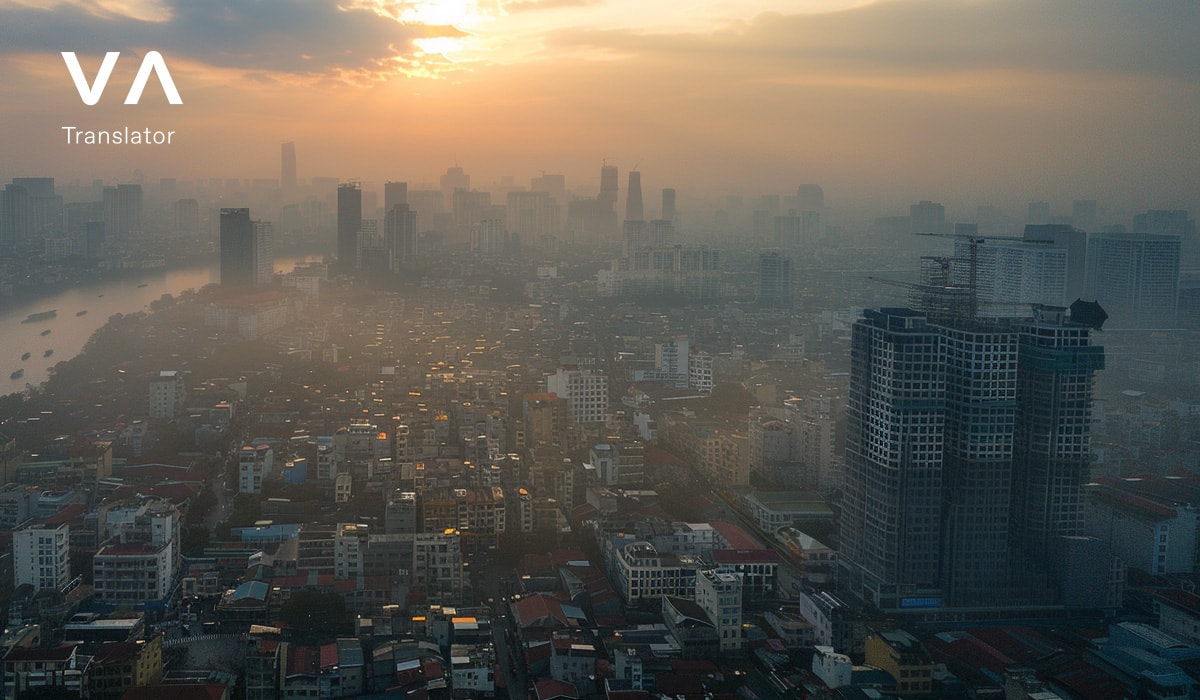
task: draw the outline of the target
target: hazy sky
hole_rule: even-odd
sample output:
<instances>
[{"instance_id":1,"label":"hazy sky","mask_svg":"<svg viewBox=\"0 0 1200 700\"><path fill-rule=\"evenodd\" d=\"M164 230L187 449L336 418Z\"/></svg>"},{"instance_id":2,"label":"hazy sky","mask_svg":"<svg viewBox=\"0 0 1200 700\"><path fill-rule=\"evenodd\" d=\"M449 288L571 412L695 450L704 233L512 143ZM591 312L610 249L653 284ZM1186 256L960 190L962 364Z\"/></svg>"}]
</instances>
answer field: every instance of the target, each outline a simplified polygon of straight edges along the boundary
<instances>
[{"instance_id":1,"label":"hazy sky","mask_svg":"<svg viewBox=\"0 0 1200 700\"><path fill-rule=\"evenodd\" d=\"M128 179L137 167L149 177L279 177L279 142L296 141L300 175L431 182L455 160L483 187L509 173L524 183L541 170L566 173L569 187L597 188L602 158L625 170L638 166L648 193L669 185L684 191L792 192L799 182L820 182L830 205L894 208L931 198L963 211L992 203L1022 214L1027 201L1046 198L1064 215L1074 198L1096 198L1104 208L1200 208L1200 3L1195 0L544 0L245 0L0 0L0 175ZM172 147L67 146L61 125L86 129L147 128L177 131ZM163 53L185 104L170 106L153 78L138 106L122 104L142 55L150 49ZM90 81L105 50L123 53L99 106L82 105L59 51L76 51Z\"/></svg>"}]
</instances>

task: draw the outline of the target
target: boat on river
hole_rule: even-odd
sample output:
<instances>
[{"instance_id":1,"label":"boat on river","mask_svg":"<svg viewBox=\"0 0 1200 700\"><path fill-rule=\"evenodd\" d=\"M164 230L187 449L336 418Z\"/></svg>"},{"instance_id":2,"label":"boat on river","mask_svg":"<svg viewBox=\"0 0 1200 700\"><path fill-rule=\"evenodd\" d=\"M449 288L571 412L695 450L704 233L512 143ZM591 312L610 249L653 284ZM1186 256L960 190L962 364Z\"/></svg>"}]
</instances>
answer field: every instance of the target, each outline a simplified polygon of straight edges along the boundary
<instances>
[{"instance_id":1,"label":"boat on river","mask_svg":"<svg viewBox=\"0 0 1200 700\"><path fill-rule=\"evenodd\" d=\"M51 310L30 314L27 318L22 321L22 323L33 323L54 318L57 314L57 309L51 309Z\"/></svg>"}]
</instances>

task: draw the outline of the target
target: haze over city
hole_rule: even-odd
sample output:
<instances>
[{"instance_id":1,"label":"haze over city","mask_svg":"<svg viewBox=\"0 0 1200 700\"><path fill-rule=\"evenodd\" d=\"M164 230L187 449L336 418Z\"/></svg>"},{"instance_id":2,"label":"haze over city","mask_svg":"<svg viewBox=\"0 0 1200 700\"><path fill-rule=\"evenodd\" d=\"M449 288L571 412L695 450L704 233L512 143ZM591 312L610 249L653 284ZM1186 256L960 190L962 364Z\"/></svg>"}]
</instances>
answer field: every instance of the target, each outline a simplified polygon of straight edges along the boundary
<instances>
[{"instance_id":1,"label":"haze over city","mask_svg":"<svg viewBox=\"0 0 1200 700\"><path fill-rule=\"evenodd\" d=\"M127 181L138 169L148 177L277 177L278 143L293 140L300 146L300 177L431 180L449 163L460 162L482 188L508 174L522 181L540 171L565 173L569 188L593 189L601 160L646 172L649 187L674 186L686 197L788 191L795 182L822 182L830 207L884 212L930 197L956 210L991 204L1019 212L1027 201L1093 199L1122 210L1195 208L1200 153L1193 117L1200 112L1200 46L1193 39L1200 11L1193 2L964 2L948 0L696 3L567 0L301 3L283 2L0 2L0 116L7 130L0 151L5 172ZM170 147L82 147L65 145L61 125L89 129L171 129L179 134ZM105 97L93 108L81 104L59 52L76 51L90 81L105 51L122 51ZM169 106L154 79L137 107L120 100L147 50L161 51L184 100Z\"/></svg>"},{"instance_id":2,"label":"haze over city","mask_svg":"<svg viewBox=\"0 0 1200 700\"><path fill-rule=\"evenodd\" d=\"M0 0L0 696L17 700L264 700L359 697L381 700L1106 700L1200 698L1200 191L1200 3L1041 0Z\"/></svg>"}]
</instances>

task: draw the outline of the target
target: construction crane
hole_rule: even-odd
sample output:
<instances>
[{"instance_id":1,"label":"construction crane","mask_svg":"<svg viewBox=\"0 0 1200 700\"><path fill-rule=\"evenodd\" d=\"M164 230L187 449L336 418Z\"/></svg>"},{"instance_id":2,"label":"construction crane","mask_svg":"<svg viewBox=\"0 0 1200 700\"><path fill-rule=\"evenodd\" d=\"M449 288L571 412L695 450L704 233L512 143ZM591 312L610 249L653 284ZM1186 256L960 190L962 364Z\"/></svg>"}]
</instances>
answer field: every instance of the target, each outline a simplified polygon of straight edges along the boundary
<instances>
[{"instance_id":1,"label":"construction crane","mask_svg":"<svg viewBox=\"0 0 1200 700\"><path fill-rule=\"evenodd\" d=\"M983 243L991 241L999 241L1044 244L1050 244L1054 242L1046 239L1031 239L1015 236L984 236L976 234L954 234L923 232L917 232L913 235L929 237L949 238L958 241L966 241L968 245L968 279L966 287L968 291L968 302L967 317L972 320L977 319L978 305L978 246ZM954 258L945 258L946 280L950 279L949 263Z\"/></svg>"},{"instance_id":2,"label":"construction crane","mask_svg":"<svg viewBox=\"0 0 1200 700\"><path fill-rule=\"evenodd\" d=\"M954 284L953 261L962 259L949 256L925 256L921 259L934 263L940 272L930 281L917 283L874 277L868 279L890 285L908 289L910 293L909 301L910 305L937 315L977 321L980 303L978 299L978 245L990 241L1001 241L1048 244L1053 242L1045 239L1030 239L1012 236L984 236L968 234L954 234L918 232L913 235L944 238L966 241L968 245L967 270L967 284ZM1027 304L988 302L988 307L1002 307L1025 308Z\"/></svg>"}]
</instances>

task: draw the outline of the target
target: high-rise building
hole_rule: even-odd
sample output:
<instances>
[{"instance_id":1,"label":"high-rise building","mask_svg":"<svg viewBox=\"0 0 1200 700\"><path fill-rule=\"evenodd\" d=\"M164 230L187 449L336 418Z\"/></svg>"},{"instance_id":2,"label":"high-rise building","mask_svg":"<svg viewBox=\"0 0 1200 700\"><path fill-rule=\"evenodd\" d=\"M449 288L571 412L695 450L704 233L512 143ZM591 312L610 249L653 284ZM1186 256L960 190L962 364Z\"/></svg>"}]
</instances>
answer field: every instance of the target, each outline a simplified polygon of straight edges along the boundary
<instances>
[{"instance_id":1,"label":"high-rise building","mask_svg":"<svg viewBox=\"0 0 1200 700\"><path fill-rule=\"evenodd\" d=\"M916 204L910 205L909 230L913 233L945 233L945 210L942 204L924 200Z\"/></svg>"},{"instance_id":2,"label":"high-rise building","mask_svg":"<svg viewBox=\"0 0 1200 700\"><path fill-rule=\"evenodd\" d=\"M1090 433L1094 372L1104 368L1103 348L1091 345L1089 328L1066 323L1062 309L1038 308L1033 320L1018 324L1017 400L1015 422L1013 505L1014 546L1042 564L1054 556L1055 539L1083 533L1084 497L1082 487L1089 481Z\"/></svg>"},{"instance_id":3,"label":"high-rise building","mask_svg":"<svg viewBox=\"0 0 1200 700\"><path fill-rule=\"evenodd\" d=\"M362 226L362 192L357 183L346 183L338 186L337 195L337 254L339 266L343 272L353 272L356 264L358 234Z\"/></svg>"},{"instance_id":4,"label":"high-rise building","mask_svg":"<svg viewBox=\"0 0 1200 700\"><path fill-rule=\"evenodd\" d=\"M1074 200L1072 208L1072 226L1086 232L1095 230L1097 223L1098 208L1096 200Z\"/></svg>"},{"instance_id":5,"label":"high-rise building","mask_svg":"<svg viewBox=\"0 0 1200 700\"><path fill-rule=\"evenodd\" d=\"M106 235L118 237L128 236L132 232L140 232L142 228L143 206L143 194L141 184L120 184L115 187L106 187L103 191L103 210Z\"/></svg>"},{"instance_id":6,"label":"high-rise building","mask_svg":"<svg viewBox=\"0 0 1200 700\"><path fill-rule=\"evenodd\" d=\"M758 276L758 305L769 308L790 308L792 301L792 286L791 259L777 252L764 252L759 255Z\"/></svg>"},{"instance_id":7,"label":"high-rise building","mask_svg":"<svg viewBox=\"0 0 1200 700\"><path fill-rule=\"evenodd\" d=\"M249 208L225 208L220 210L220 283L225 286L246 288L271 284L274 277L274 262L271 223L251 220Z\"/></svg>"},{"instance_id":8,"label":"high-rise building","mask_svg":"<svg viewBox=\"0 0 1200 700\"><path fill-rule=\"evenodd\" d=\"M677 218L676 199L676 190L673 188L664 188L662 191L662 211L661 218L666 221L673 222Z\"/></svg>"},{"instance_id":9,"label":"high-rise building","mask_svg":"<svg viewBox=\"0 0 1200 700\"><path fill-rule=\"evenodd\" d=\"M975 283L980 315L989 316L1024 316L1029 314L1028 304L1067 306L1077 298L1068 296L1067 286L1070 269L1070 250L1047 243L1029 243L1002 241L979 241L973 238L969 240L960 239L955 242L955 259L964 262L974 259ZM970 280L960 280L966 285Z\"/></svg>"},{"instance_id":10,"label":"high-rise building","mask_svg":"<svg viewBox=\"0 0 1200 700\"><path fill-rule=\"evenodd\" d=\"M1088 297L1098 302L1110 316L1110 325L1128 328L1170 328L1175 326L1179 290L1181 241L1178 237L1147 234L1112 233L1092 236L1088 242Z\"/></svg>"},{"instance_id":11,"label":"high-rise building","mask_svg":"<svg viewBox=\"0 0 1200 700\"><path fill-rule=\"evenodd\" d=\"M824 195L823 190L818 184L800 184L797 189L797 209L803 212L807 211L820 212L823 210Z\"/></svg>"},{"instance_id":12,"label":"high-rise building","mask_svg":"<svg viewBox=\"0 0 1200 700\"><path fill-rule=\"evenodd\" d=\"M281 146L281 184L284 201L288 202L295 198L297 182L297 170L295 146L294 142L283 142Z\"/></svg>"},{"instance_id":13,"label":"high-rise building","mask_svg":"<svg viewBox=\"0 0 1200 700\"><path fill-rule=\"evenodd\" d=\"M385 183L384 188L384 205L385 217L387 212L391 212L397 205L408 205L408 187L407 182L396 182L390 181Z\"/></svg>"},{"instance_id":14,"label":"high-rise building","mask_svg":"<svg viewBox=\"0 0 1200 700\"><path fill-rule=\"evenodd\" d=\"M199 232L199 205L196 199L185 198L177 200L172 207L173 219L173 230L177 233L184 233L195 234Z\"/></svg>"},{"instance_id":15,"label":"high-rise building","mask_svg":"<svg viewBox=\"0 0 1200 700\"><path fill-rule=\"evenodd\" d=\"M640 172L631 170L628 174L628 187L626 197L625 221L645 221L641 185Z\"/></svg>"},{"instance_id":16,"label":"high-rise building","mask_svg":"<svg viewBox=\"0 0 1200 700\"><path fill-rule=\"evenodd\" d=\"M1087 257L1087 233L1071 226L1059 224L1026 224L1023 236L1026 240L1041 241L1040 245L1047 245L1055 249L1062 250L1066 252L1066 274L1064 294L1065 304L1069 305L1086 294Z\"/></svg>"},{"instance_id":17,"label":"high-rise building","mask_svg":"<svg viewBox=\"0 0 1200 700\"><path fill-rule=\"evenodd\" d=\"M252 221L253 237L253 250L254 286L267 286L273 283L274 277L273 226L271 222L263 221Z\"/></svg>"},{"instance_id":18,"label":"high-rise building","mask_svg":"<svg viewBox=\"0 0 1200 700\"><path fill-rule=\"evenodd\" d=\"M601 185L599 199L605 206L611 207L615 207L618 196L618 181L619 173L616 165L602 165L601 176Z\"/></svg>"},{"instance_id":19,"label":"high-rise building","mask_svg":"<svg viewBox=\"0 0 1200 700\"><path fill-rule=\"evenodd\" d=\"M440 191L442 192L443 202L449 203L453 201L454 197L454 193L458 190L470 191L470 176L466 174L462 168L456 165L447 169L446 173L440 177Z\"/></svg>"},{"instance_id":20,"label":"high-rise building","mask_svg":"<svg viewBox=\"0 0 1200 700\"><path fill-rule=\"evenodd\" d=\"M1038 201L1028 203L1027 211L1026 224L1041 225L1050 223L1051 214L1049 202Z\"/></svg>"},{"instance_id":21,"label":"high-rise building","mask_svg":"<svg viewBox=\"0 0 1200 700\"><path fill-rule=\"evenodd\" d=\"M220 285L232 287L251 287L254 283L256 268L254 257L254 230L249 208L223 208L220 212Z\"/></svg>"},{"instance_id":22,"label":"high-rise building","mask_svg":"<svg viewBox=\"0 0 1200 700\"><path fill-rule=\"evenodd\" d=\"M389 209L385 217L385 233L389 272L398 273L407 266L413 265L416 261L418 253L418 244L417 213L401 202Z\"/></svg>"},{"instance_id":23,"label":"high-rise building","mask_svg":"<svg viewBox=\"0 0 1200 700\"><path fill-rule=\"evenodd\" d=\"M989 322L953 317L934 318L908 309L868 310L853 328L843 508L842 567L849 590L884 609L973 605L1052 600L1044 585L1051 553L1059 538L1081 534L1082 486L1087 476L1093 374L1103 367L1103 350L1091 345L1089 329L1071 323L1064 308L1035 309L1034 320Z\"/></svg>"}]
</instances>

